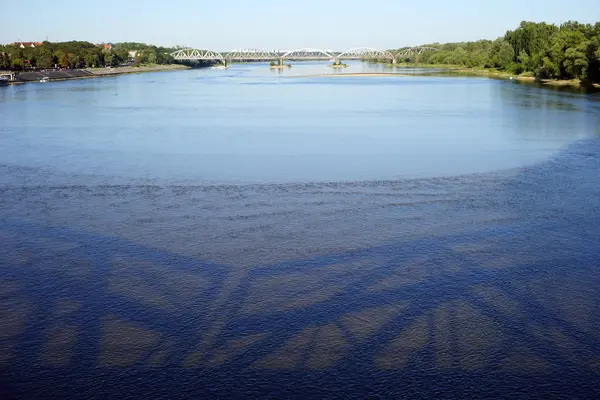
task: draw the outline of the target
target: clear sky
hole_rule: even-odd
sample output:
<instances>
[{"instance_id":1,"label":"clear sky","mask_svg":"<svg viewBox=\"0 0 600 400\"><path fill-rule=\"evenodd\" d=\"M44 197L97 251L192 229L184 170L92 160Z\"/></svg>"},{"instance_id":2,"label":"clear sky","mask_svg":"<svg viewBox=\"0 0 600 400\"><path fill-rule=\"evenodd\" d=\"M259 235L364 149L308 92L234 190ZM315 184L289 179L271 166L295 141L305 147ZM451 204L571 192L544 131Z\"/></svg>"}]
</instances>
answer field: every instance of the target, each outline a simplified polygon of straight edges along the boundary
<instances>
[{"instance_id":1,"label":"clear sky","mask_svg":"<svg viewBox=\"0 0 600 400\"><path fill-rule=\"evenodd\" d=\"M177 44L221 51L242 48L284 49L311 47L339 50L355 47L395 48L423 43L493 39L504 34L506 30L516 28L521 20L542 21L558 23L573 19L582 22L600 22L600 0L503 0L499 1L465 0L426 0L422 1L388 0L172 0L97 0L93 1L45 0L11 1L1 1L0 43L10 43L16 41L49 41L83 40L94 42L136 41L168 46Z\"/></svg>"}]
</instances>

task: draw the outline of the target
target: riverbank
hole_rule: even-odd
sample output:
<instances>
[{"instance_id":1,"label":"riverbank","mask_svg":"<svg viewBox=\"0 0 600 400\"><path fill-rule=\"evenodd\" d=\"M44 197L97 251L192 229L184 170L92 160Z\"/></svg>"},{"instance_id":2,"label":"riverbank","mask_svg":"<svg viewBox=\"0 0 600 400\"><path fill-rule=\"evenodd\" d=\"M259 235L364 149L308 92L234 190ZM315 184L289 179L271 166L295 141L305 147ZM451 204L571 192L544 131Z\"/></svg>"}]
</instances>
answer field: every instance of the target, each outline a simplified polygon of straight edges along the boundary
<instances>
[{"instance_id":1,"label":"riverbank","mask_svg":"<svg viewBox=\"0 0 600 400\"><path fill-rule=\"evenodd\" d=\"M547 79L538 79L531 72L527 72L520 74L514 74L494 69L478 68L472 68L456 65L434 64L414 64L402 63L400 64L388 64L393 67L408 68L416 68L438 70L443 70L443 73L461 75L478 76L482 76L499 79L508 79L521 81L538 82L544 85L553 86L562 86L581 87L589 84L584 83L578 79L565 80ZM590 84L595 88L600 88L600 83L594 83Z\"/></svg>"},{"instance_id":2,"label":"riverbank","mask_svg":"<svg viewBox=\"0 0 600 400\"><path fill-rule=\"evenodd\" d=\"M290 76L287 78L306 78L329 77L375 77L396 76L414 76L414 74L398 73L379 73L381 72L373 73L364 73L338 73L318 74L308 75Z\"/></svg>"},{"instance_id":3,"label":"riverbank","mask_svg":"<svg viewBox=\"0 0 600 400\"><path fill-rule=\"evenodd\" d=\"M434 75L445 76L458 76L462 75L469 76L476 76L487 77L493 79L511 79L524 82L537 83L547 86L552 87L562 86L563 87L579 88L590 87L577 80L539 80L532 76L524 75L517 76L499 72L483 73L470 73L473 71L466 71L462 70L447 70L443 71L420 74L400 72L365 72L349 73L330 73L294 76L290 76L287 78L306 78L349 77L401 77L430 76ZM596 83L591 85L595 90L600 89L600 84Z\"/></svg>"},{"instance_id":4,"label":"riverbank","mask_svg":"<svg viewBox=\"0 0 600 400\"><path fill-rule=\"evenodd\" d=\"M76 70L38 71L23 72L17 76L16 80L8 82L11 84L21 84L29 82L38 82L44 78L48 78L50 82L94 78L99 77L150 72L158 72L167 71L186 70L191 68L187 66L177 64L161 65L150 65L109 68L92 68Z\"/></svg>"},{"instance_id":5,"label":"riverbank","mask_svg":"<svg viewBox=\"0 0 600 400\"><path fill-rule=\"evenodd\" d=\"M167 71L180 70L186 70L192 68L187 66L179 64L172 64L164 65L154 64L152 65L146 65L134 67L99 68L88 68L87 70L91 72L95 75L102 76L106 76L128 74L136 73L153 72Z\"/></svg>"}]
</instances>

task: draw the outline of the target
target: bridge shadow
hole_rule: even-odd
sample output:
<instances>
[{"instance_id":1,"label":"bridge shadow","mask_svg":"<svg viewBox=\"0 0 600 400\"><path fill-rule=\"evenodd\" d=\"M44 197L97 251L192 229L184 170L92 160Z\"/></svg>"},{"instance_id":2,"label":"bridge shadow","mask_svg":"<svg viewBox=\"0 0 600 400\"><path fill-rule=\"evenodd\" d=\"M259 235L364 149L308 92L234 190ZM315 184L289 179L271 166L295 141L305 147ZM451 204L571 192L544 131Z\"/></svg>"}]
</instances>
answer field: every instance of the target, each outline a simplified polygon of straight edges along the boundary
<instances>
[{"instance_id":1,"label":"bridge shadow","mask_svg":"<svg viewBox=\"0 0 600 400\"><path fill-rule=\"evenodd\" d=\"M467 226L478 211L475 201L501 209L506 218L461 229L401 238L378 245L347 249L285 261L239 265L227 265L178 254L125 239L6 217L0 219L0 366L7 398L72 398L75 392L86 398L301 398L495 397L570 395L595 396L600 362L599 306L597 268L600 258L599 204L600 144L595 140L576 144L552 160L500 179L479 199L459 198L463 221Z\"/></svg>"}]
</instances>

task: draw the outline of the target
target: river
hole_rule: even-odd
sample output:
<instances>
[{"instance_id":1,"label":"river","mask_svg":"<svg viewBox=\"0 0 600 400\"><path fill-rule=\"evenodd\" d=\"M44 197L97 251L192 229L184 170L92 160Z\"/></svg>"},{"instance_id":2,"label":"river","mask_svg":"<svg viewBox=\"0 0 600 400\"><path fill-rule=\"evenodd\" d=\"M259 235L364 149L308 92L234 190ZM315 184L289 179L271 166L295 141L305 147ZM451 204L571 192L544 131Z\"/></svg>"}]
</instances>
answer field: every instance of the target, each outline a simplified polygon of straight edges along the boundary
<instances>
[{"instance_id":1,"label":"river","mask_svg":"<svg viewBox=\"0 0 600 400\"><path fill-rule=\"evenodd\" d=\"M343 73L399 71L399 76L320 76L334 73L325 63L303 61L286 70L270 70L266 64L237 64L225 71L202 69L0 87L0 399L115 398L268 398L481 398L598 397L600 372L600 96L502 80L453 76L353 62Z\"/></svg>"}]
</instances>

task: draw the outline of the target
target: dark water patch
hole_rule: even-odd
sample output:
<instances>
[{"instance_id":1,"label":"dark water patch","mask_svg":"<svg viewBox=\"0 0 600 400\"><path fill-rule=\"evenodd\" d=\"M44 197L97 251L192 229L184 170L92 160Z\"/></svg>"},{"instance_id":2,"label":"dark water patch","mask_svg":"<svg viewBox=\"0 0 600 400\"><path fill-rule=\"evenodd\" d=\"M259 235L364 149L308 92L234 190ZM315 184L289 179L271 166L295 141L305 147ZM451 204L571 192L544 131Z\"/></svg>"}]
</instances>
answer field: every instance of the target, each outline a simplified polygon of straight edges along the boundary
<instances>
[{"instance_id":1,"label":"dark water patch","mask_svg":"<svg viewBox=\"0 0 600 400\"><path fill-rule=\"evenodd\" d=\"M116 208L123 210L154 201L170 206L147 214L145 225L162 227L166 210L188 208L188 197L210 193L202 202L215 202L212 196L221 195L231 219L216 218L223 224L237 226L228 232L252 236L251 245L257 247L266 228L282 234L293 212L253 214L250 226L239 225L239 214L251 200L266 210L286 205L288 196L295 208L301 198L325 197L329 206L341 200L340 217L328 222L339 234L355 215L368 215L369 228L344 237L338 249L305 241L311 237L297 225L288 232L299 254L288 248L279 255L284 261L258 263L242 257L232 264L218 264L182 254L197 239L199 252L220 242L197 231L187 240L167 240L170 251L148 245L141 226L131 226L137 240L111 237L78 229L47 227L18 217L18 204L9 205L14 215L0 224L2 238L0 298L5 309L14 311L5 322L3 349L10 359L4 391L15 398L72 397L73 389L89 398L134 398L142 395L154 398L270 398L293 397L311 398L484 397L488 398L594 396L600 350L597 265L600 259L597 205L598 158L588 156L599 144L591 140L575 145L549 162L522 170L511 178L487 178L475 185L472 177L388 183L321 184L320 196L313 185L230 187L68 187L24 189L28 212L34 211L29 197L68 192L69 204L82 206L96 192L108 192L106 201L124 196L131 199ZM385 244L362 246L360 237L376 235L374 206L361 207L359 202L377 203L383 210L390 209L389 196L378 195L405 186L403 194L412 192L454 197L438 215L428 195L416 205L423 207L422 214L397 216L411 221L409 230L391 231ZM323 210L296 210L303 219L318 221ZM105 224L111 220L107 208L95 206ZM462 211L474 209L485 211L481 221ZM16 187L3 191L3 201L10 201ZM439 231L415 229L417 220ZM348 196L356 196L355 210L348 208ZM186 228L170 225L163 235ZM340 186L354 188L352 192L338 191ZM228 242L229 250L243 242ZM274 236L273 246L286 235ZM311 248L315 255L300 255Z\"/></svg>"}]
</instances>

